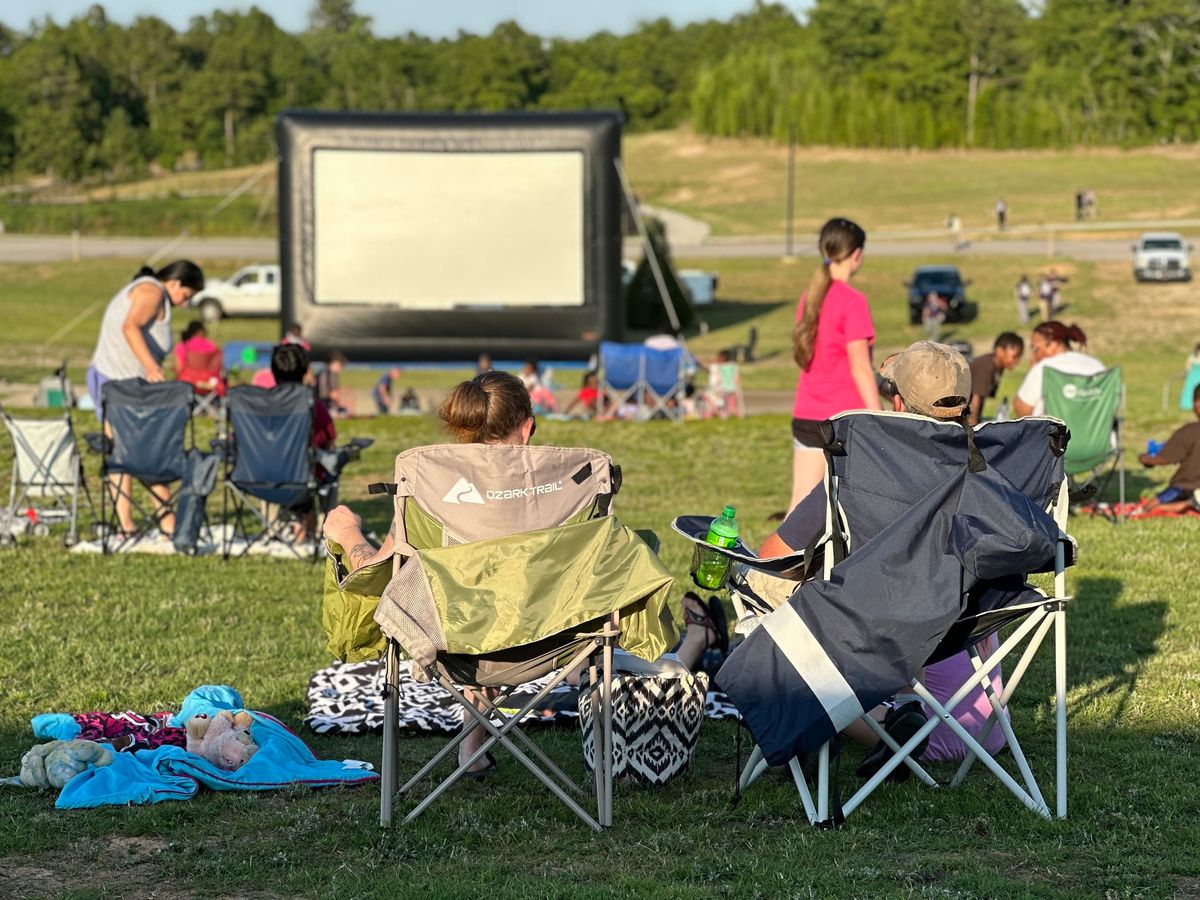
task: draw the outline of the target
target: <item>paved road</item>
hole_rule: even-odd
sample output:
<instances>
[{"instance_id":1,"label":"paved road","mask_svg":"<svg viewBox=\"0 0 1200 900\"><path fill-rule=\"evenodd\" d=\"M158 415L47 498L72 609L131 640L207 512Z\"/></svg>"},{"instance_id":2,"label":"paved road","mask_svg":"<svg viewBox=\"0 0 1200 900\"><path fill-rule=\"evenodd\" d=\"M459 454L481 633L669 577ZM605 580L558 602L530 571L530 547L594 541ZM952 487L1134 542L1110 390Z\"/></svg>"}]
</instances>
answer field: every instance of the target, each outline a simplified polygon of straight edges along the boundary
<instances>
[{"instance_id":1,"label":"paved road","mask_svg":"<svg viewBox=\"0 0 1200 900\"><path fill-rule=\"evenodd\" d=\"M68 236L2 234L0 238L0 263L65 261L73 258L90 259L118 258L134 260L188 258L272 261L277 257L277 240L266 238L187 238L171 241L160 238L94 237L75 240ZM947 239L925 237L906 239L882 237L870 239L869 248L872 255L910 257L956 255L967 257L980 255L1001 256L1039 256L1090 261L1124 261L1130 258L1130 241L1123 239L1084 239L1062 240L1045 237L1012 236L974 242L956 253ZM676 243L671 247L674 257L713 258L779 258L785 254L785 239L781 236L753 238L711 238L695 243ZM815 257L815 249L797 242L796 256ZM634 253L640 244L634 238L625 244Z\"/></svg>"}]
</instances>

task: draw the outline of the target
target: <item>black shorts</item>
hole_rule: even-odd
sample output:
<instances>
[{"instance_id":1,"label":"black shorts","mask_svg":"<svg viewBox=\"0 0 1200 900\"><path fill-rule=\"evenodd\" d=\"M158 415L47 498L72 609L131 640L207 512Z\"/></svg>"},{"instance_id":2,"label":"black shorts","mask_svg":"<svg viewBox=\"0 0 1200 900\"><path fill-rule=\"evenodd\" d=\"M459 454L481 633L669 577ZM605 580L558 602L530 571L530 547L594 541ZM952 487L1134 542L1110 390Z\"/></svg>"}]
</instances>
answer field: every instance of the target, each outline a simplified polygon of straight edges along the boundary
<instances>
[{"instance_id":1,"label":"black shorts","mask_svg":"<svg viewBox=\"0 0 1200 900\"><path fill-rule=\"evenodd\" d=\"M821 427L826 420L813 420L792 418L792 427L793 444L796 449L806 449L825 450L826 444Z\"/></svg>"}]
</instances>

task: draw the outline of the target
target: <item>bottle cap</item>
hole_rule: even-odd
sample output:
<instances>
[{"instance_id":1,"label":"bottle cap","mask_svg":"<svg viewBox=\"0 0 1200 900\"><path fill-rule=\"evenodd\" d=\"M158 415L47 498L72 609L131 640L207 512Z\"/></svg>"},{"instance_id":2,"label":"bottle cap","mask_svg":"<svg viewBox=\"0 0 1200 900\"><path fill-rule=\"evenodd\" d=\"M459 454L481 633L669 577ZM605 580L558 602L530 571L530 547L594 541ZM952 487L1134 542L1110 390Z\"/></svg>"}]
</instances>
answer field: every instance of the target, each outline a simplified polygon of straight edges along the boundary
<instances>
[{"instance_id":1,"label":"bottle cap","mask_svg":"<svg viewBox=\"0 0 1200 900\"><path fill-rule=\"evenodd\" d=\"M723 517L730 518L735 518L735 508L728 505L724 507L723 513Z\"/></svg>"}]
</instances>

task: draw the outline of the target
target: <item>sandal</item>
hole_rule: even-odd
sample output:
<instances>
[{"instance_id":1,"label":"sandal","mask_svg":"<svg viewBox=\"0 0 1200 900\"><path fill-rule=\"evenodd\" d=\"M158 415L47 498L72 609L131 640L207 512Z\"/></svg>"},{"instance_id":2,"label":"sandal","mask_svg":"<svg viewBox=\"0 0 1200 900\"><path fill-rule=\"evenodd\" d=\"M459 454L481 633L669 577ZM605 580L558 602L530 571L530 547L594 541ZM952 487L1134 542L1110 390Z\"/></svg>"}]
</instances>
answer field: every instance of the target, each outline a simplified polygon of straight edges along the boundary
<instances>
[{"instance_id":1,"label":"sandal","mask_svg":"<svg viewBox=\"0 0 1200 900\"><path fill-rule=\"evenodd\" d=\"M484 768L473 771L468 770L463 776L469 778L477 782L483 781L496 771L498 765L496 760L489 750L484 756L487 764Z\"/></svg>"}]
</instances>

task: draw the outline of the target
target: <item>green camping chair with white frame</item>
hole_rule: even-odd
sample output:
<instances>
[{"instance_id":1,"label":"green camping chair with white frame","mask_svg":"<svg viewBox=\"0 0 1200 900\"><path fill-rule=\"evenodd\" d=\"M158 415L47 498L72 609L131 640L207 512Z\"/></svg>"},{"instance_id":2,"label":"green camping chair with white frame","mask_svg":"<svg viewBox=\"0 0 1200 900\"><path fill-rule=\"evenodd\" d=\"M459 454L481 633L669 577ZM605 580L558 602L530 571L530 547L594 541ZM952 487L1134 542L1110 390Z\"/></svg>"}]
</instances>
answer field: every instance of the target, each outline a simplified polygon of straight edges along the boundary
<instances>
[{"instance_id":1,"label":"green camping chair with white frame","mask_svg":"<svg viewBox=\"0 0 1200 900\"><path fill-rule=\"evenodd\" d=\"M1071 433L1071 439L1064 458L1066 475L1078 485L1077 490L1089 491L1098 477L1103 479L1096 487L1097 496L1102 492L1115 472L1118 479L1118 519L1125 517L1125 479L1123 439L1124 389L1120 366L1091 375L1068 374L1045 366L1043 376L1043 397L1046 415L1057 418L1066 423Z\"/></svg>"},{"instance_id":2,"label":"green camping chair with white frame","mask_svg":"<svg viewBox=\"0 0 1200 900\"><path fill-rule=\"evenodd\" d=\"M396 457L395 483L383 487L395 495L392 574L374 616L385 640L386 695L381 790L381 825L391 824L395 796L408 794L449 757L473 727L488 732L484 744L421 800L406 816L406 823L419 815L494 747L503 747L587 825L598 830L612 825L613 740L612 736L613 654L619 636L621 649L647 660L657 659L669 646L674 633L667 604L672 578L641 535L619 524L611 513L621 474L607 454L586 448L460 444L413 448ZM520 723L570 671L588 663L587 688L600 719L595 732L595 815L583 807L583 790L520 730ZM415 679L436 681L463 707L465 728L397 790L397 714L398 666L401 652L412 659ZM518 685L555 672L530 701L506 702ZM499 696L486 697L481 689L493 689Z\"/></svg>"}]
</instances>

